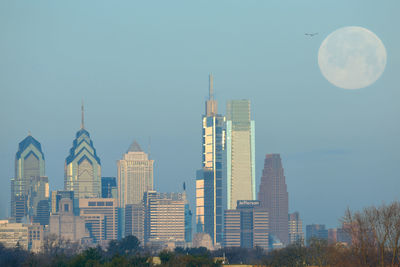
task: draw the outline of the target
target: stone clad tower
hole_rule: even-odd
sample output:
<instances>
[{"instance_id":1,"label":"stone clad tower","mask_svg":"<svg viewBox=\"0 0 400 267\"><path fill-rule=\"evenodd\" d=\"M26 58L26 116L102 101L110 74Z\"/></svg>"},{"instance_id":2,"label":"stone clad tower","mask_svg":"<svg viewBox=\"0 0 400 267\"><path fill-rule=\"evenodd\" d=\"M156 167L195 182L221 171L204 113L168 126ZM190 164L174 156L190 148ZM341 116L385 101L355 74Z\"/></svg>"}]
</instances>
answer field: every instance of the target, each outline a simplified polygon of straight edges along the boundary
<instances>
[{"instance_id":1,"label":"stone clad tower","mask_svg":"<svg viewBox=\"0 0 400 267\"><path fill-rule=\"evenodd\" d=\"M263 174L261 180L260 188L258 197L262 208L268 211L269 215L270 229L270 237L275 241L281 241L284 245L288 245L289 240L288 213L288 197L287 186L285 182L284 170L282 166L280 154L267 154L265 160Z\"/></svg>"}]
</instances>

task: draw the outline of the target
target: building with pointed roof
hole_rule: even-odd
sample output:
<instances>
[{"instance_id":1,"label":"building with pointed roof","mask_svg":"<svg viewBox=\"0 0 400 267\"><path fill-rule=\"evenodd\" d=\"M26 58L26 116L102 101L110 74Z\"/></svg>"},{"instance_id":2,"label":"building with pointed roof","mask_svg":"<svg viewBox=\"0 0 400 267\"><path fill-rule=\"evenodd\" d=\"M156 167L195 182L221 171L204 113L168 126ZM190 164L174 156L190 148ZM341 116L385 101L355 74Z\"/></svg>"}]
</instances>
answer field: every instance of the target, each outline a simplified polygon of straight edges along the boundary
<instances>
[{"instance_id":1,"label":"building with pointed roof","mask_svg":"<svg viewBox=\"0 0 400 267\"><path fill-rule=\"evenodd\" d=\"M126 153L123 155L122 159L117 161L118 173L117 182L119 208L125 208L125 205L130 204L138 204L142 201L144 192L153 190L153 167L154 161L148 158L148 154L143 151L138 143L135 140L130 146Z\"/></svg>"},{"instance_id":2,"label":"building with pointed roof","mask_svg":"<svg viewBox=\"0 0 400 267\"><path fill-rule=\"evenodd\" d=\"M84 117L83 104L82 106L82 116L81 129L76 134L76 136L69 154L65 162L65 166L64 189L68 191L74 191L74 199L100 197L101 193L101 164L100 159L97 155L88 131L84 128Z\"/></svg>"},{"instance_id":3,"label":"building with pointed roof","mask_svg":"<svg viewBox=\"0 0 400 267\"><path fill-rule=\"evenodd\" d=\"M19 147L15 159L15 177L11 179L11 216L16 219L17 222L21 222L22 218L27 215L27 207L28 191L30 184L31 177L40 177L45 175L45 158L40 143L29 134L26 138L19 143Z\"/></svg>"}]
</instances>

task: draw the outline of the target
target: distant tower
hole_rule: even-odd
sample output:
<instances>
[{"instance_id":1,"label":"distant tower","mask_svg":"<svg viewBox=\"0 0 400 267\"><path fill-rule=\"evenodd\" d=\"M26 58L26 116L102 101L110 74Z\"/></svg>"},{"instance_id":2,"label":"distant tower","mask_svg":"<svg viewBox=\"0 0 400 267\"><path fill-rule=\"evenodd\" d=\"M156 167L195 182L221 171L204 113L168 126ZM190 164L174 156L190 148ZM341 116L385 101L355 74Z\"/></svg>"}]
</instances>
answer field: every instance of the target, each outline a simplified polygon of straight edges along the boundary
<instances>
[{"instance_id":1,"label":"distant tower","mask_svg":"<svg viewBox=\"0 0 400 267\"><path fill-rule=\"evenodd\" d=\"M206 102L205 109L205 114L202 119L202 169L197 172L196 177L196 228L197 232L204 232L209 234L214 244L222 242L223 228L224 193L223 189L224 167L225 133L225 117L217 113L217 103L214 99L213 80L213 76L209 75L209 98Z\"/></svg>"},{"instance_id":2,"label":"distant tower","mask_svg":"<svg viewBox=\"0 0 400 267\"><path fill-rule=\"evenodd\" d=\"M270 237L274 239L278 239L285 245L287 245L289 240L288 225L288 196L287 187L285 181L284 170L282 166L281 159L279 154L267 154L265 160L263 174L261 180L260 188L258 197L261 203L261 206L269 212L270 232Z\"/></svg>"},{"instance_id":3,"label":"distant tower","mask_svg":"<svg viewBox=\"0 0 400 267\"><path fill-rule=\"evenodd\" d=\"M141 148L135 140L131 145L126 153L124 154L122 159L117 161L118 175L117 179L118 199L119 207L124 209L126 204L140 204L142 201L144 192L153 190L153 168L154 160L150 160L145 152Z\"/></svg>"},{"instance_id":4,"label":"distant tower","mask_svg":"<svg viewBox=\"0 0 400 267\"><path fill-rule=\"evenodd\" d=\"M187 198L186 187L185 183L183 183L183 192L182 197L184 201L184 207L185 225L185 242L188 243L192 242L192 212L190 209L190 207L189 202Z\"/></svg>"},{"instance_id":5,"label":"distant tower","mask_svg":"<svg viewBox=\"0 0 400 267\"><path fill-rule=\"evenodd\" d=\"M45 175L45 159L39 142L29 134L24 140L19 143L19 148L16 154L15 163L15 177L11 179L11 216L15 218L17 222L21 222L22 218L27 215L27 203L29 190L31 181L31 177L41 177Z\"/></svg>"},{"instance_id":6,"label":"distant tower","mask_svg":"<svg viewBox=\"0 0 400 267\"><path fill-rule=\"evenodd\" d=\"M77 133L68 157L66 159L65 166L64 189L68 191L74 191L74 199L100 197L101 193L101 164L100 159L97 155L88 131L84 128L84 109L82 103L82 113L81 128Z\"/></svg>"},{"instance_id":7,"label":"distant tower","mask_svg":"<svg viewBox=\"0 0 400 267\"><path fill-rule=\"evenodd\" d=\"M255 122L251 119L250 104L250 100L232 100L227 103L226 143L227 157L226 155L227 167L227 209L235 209L238 200L256 200L255 179Z\"/></svg>"},{"instance_id":8,"label":"distant tower","mask_svg":"<svg viewBox=\"0 0 400 267\"><path fill-rule=\"evenodd\" d=\"M292 244L298 242L304 242L304 233L302 227L302 221L300 218L299 212L295 212L288 215L289 223L289 243Z\"/></svg>"}]
</instances>

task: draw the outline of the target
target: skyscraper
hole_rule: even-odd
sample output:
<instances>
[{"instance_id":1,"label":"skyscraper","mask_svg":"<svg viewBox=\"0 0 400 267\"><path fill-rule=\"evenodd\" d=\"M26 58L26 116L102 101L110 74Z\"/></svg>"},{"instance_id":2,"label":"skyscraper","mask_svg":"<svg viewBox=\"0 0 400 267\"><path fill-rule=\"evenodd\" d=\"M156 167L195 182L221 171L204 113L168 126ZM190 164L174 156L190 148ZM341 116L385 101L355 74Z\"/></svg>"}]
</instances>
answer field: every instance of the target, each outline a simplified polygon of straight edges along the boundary
<instances>
[{"instance_id":1,"label":"skyscraper","mask_svg":"<svg viewBox=\"0 0 400 267\"><path fill-rule=\"evenodd\" d=\"M224 168L225 132L225 117L218 114L217 107L217 102L214 98L213 87L213 75L209 76L209 98L206 102L205 109L205 114L202 119L202 170L198 171L196 176L196 226L197 232L204 232L209 234L214 243L221 243L223 231L223 218L224 202L223 179L225 175Z\"/></svg>"},{"instance_id":2,"label":"skyscraper","mask_svg":"<svg viewBox=\"0 0 400 267\"><path fill-rule=\"evenodd\" d=\"M125 208L125 205L130 204L140 204L142 201L144 192L153 190L153 168L154 160L150 160L147 155L140 147L138 143L135 140L131 145L126 153L124 154L122 159L117 161L118 173L117 183L118 193L118 204L120 208Z\"/></svg>"},{"instance_id":3,"label":"skyscraper","mask_svg":"<svg viewBox=\"0 0 400 267\"><path fill-rule=\"evenodd\" d=\"M43 177L37 176L30 178L29 182L27 198L27 205L30 222L41 222L41 224L48 224L49 204L48 205L49 197L49 188L48 177L42 176ZM39 216L38 211L40 208L40 216ZM38 217L43 217L41 219ZM44 218L43 216L48 217ZM46 210L47 207L47 212Z\"/></svg>"},{"instance_id":4,"label":"skyscraper","mask_svg":"<svg viewBox=\"0 0 400 267\"><path fill-rule=\"evenodd\" d=\"M258 196L262 207L266 209L269 213L270 225L270 238L275 242L279 241L286 245L288 244L289 235L288 232L288 196L287 187L285 181L284 170L282 166L281 159L279 154L267 154L264 163L264 167Z\"/></svg>"},{"instance_id":5,"label":"skyscraper","mask_svg":"<svg viewBox=\"0 0 400 267\"><path fill-rule=\"evenodd\" d=\"M232 100L227 103L226 144L227 184L227 209L235 209L238 200L256 200L255 179L255 122L251 119L250 104L250 100Z\"/></svg>"},{"instance_id":6,"label":"skyscraper","mask_svg":"<svg viewBox=\"0 0 400 267\"><path fill-rule=\"evenodd\" d=\"M306 241L307 245L309 245L312 238L321 239L328 241L328 228L327 230L324 224L312 224L306 226Z\"/></svg>"},{"instance_id":7,"label":"skyscraper","mask_svg":"<svg viewBox=\"0 0 400 267\"><path fill-rule=\"evenodd\" d=\"M11 179L11 216L15 218L17 222L21 222L21 219L26 216L28 211L27 204L28 193L30 186L31 177L40 177L45 175L45 159L39 142L29 134L26 138L19 143L19 148L16 154L15 163L15 177Z\"/></svg>"},{"instance_id":8,"label":"skyscraper","mask_svg":"<svg viewBox=\"0 0 400 267\"><path fill-rule=\"evenodd\" d=\"M64 189L68 191L74 191L74 199L100 197L101 191L101 164L100 159L97 155L88 131L84 128L84 110L82 104L82 117L81 128L77 133L68 157L66 159L65 166Z\"/></svg>"}]
</instances>

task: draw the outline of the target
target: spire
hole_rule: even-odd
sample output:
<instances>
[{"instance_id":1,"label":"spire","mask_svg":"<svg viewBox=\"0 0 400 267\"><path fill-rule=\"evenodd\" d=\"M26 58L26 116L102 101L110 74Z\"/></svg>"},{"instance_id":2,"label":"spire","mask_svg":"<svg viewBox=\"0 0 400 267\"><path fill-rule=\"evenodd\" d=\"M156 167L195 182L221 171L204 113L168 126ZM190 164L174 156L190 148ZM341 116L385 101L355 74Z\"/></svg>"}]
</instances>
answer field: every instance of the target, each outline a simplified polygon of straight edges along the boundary
<instances>
[{"instance_id":1,"label":"spire","mask_svg":"<svg viewBox=\"0 0 400 267\"><path fill-rule=\"evenodd\" d=\"M209 100L214 100L213 84L213 76L211 73L209 76Z\"/></svg>"},{"instance_id":2,"label":"spire","mask_svg":"<svg viewBox=\"0 0 400 267\"><path fill-rule=\"evenodd\" d=\"M81 129L84 129L84 103L82 99L81 112Z\"/></svg>"},{"instance_id":3,"label":"spire","mask_svg":"<svg viewBox=\"0 0 400 267\"><path fill-rule=\"evenodd\" d=\"M28 132L28 136L32 136L30 129Z\"/></svg>"}]
</instances>

